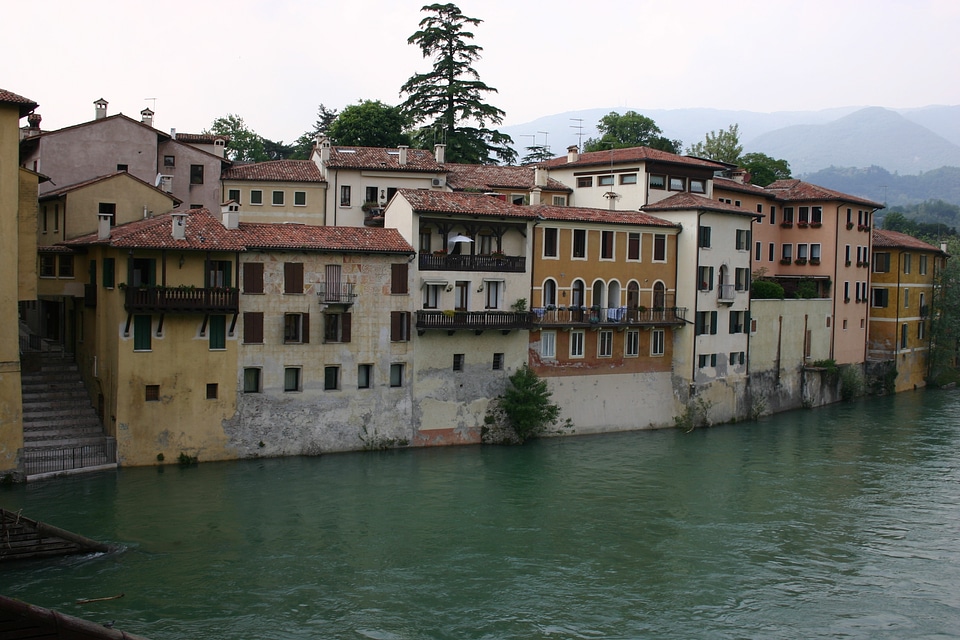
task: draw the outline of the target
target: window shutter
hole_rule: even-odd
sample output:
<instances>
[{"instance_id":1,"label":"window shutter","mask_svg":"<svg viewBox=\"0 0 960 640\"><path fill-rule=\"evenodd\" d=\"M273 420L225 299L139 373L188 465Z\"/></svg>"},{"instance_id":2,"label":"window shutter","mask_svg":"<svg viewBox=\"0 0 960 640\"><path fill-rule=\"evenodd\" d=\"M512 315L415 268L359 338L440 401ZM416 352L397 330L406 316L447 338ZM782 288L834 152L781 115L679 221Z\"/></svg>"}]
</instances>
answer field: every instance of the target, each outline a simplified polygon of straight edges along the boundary
<instances>
[{"instance_id":1,"label":"window shutter","mask_svg":"<svg viewBox=\"0 0 960 640\"><path fill-rule=\"evenodd\" d=\"M347 343L351 342L351 327L352 313L343 313L341 316L341 342Z\"/></svg>"},{"instance_id":2,"label":"window shutter","mask_svg":"<svg viewBox=\"0 0 960 640\"><path fill-rule=\"evenodd\" d=\"M248 293L260 294L263 293L263 263L243 263L243 292Z\"/></svg>"},{"instance_id":3,"label":"window shutter","mask_svg":"<svg viewBox=\"0 0 960 640\"><path fill-rule=\"evenodd\" d=\"M715 273L714 271L714 267L709 267L708 272L709 276L708 281L709 286L708 290L713 292L714 288L714 277Z\"/></svg>"},{"instance_id":4,"label":"window shutter","mask_svg":"<svg viewBox=\"0 0 960 640\"><path fill-rule=\"evenodd\" d=\"M290 294L303 294L303 263L284 263L284 292Z\"/></svg>"},{"instance_id":5,"label":"window shutter","mask_svg":"<svg viewBox=\"0 0 960 640\"><path fill-rule=\"evenodd\" d=\"M699 335L703 334L703 318L704 320L703 312L697 312L695 319L695 335Z\"/></svg>"},{"instance_id":6,"label":"window shutter","mask_svg":"<svg viewBox=\"0 0 960 640\"><path fill-rule=\"evenodd\" d=\"M301 320L301 330L302 338L301 342L304 344L309 344L310 313L303 313Z\"/></svg>"},{"instance_id":7,"label":"window shutter","mask_svg":"<svg viewBox=\"0 0 960 640\"><path fill-rule=\"evenodd\" d=\"M710 335L717 335L717 324L718 312L713 310L710 314Z\"/></svg>"},{"instance_id":8,"label":"window shutter","mask_svg":"<svg viewBox=\"0 0 960 640\"><path fill-rule=\"evenodd\" d=\"M744 313L744 322L742 330L743 333L749 333L751 325L751 319L750 310L746 310ZM742 358L740 363L743 364Z\"/></svg>"},{"instance_id":9,"label":"window shutter","mask_svg":"<svg viewBox=\"0 0 960 640\"><path fill-rule=\"evenodd\" d=\"M402 328L401 322L402 322L401 316L402 312L398 311L391 311L391 341L397 342L402 340L401 334Z\"/></svg>"},{"instance_id":10,"label":"window shutter","mask_svg":"<svg viewBox=\"0 0 960 640\"><path fill-rule=\"evenodd\" d=\"M243 339L244 343L253 344L263 343L263 312L244 312L243 317L244 324Z\"/></svg>"},{"instance_id":11,"label":"window shutter","mask_svg":"<svg viewBox=\"0 0 960 640\"><path fill-rule=\"evenodd\" d=\"M391 294L404 294L408 293L408 287L407 283L408 277L408 263L396 263L391 265Z\"/></svg>"},{"instance_id":12,"label":"window shutter","mask_svg":"<svg viewBox=\"0 0 960 640\"><path fill-rule=\"evenodd\" d=\"M729 313L729 333L735 333L737 314L739 312L731 310Z\"/></svg>"}]
</instances>

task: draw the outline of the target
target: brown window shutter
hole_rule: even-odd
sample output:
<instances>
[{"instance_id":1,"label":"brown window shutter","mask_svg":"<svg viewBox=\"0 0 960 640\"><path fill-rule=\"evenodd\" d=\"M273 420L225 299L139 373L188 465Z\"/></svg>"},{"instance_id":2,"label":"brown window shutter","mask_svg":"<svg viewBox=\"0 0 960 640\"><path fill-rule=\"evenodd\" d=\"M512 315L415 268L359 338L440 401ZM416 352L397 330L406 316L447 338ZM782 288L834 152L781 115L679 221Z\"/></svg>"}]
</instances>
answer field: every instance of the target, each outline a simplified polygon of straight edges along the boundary
<instances>
[{"instance_id":1,"label":"brown window shutter","mask_svg":"<svg viewBox=\"0 0 960 640\"><path fill-rule=\"evenodd\" d=\"M347 343L351 342L351 327L352 313L343 313L341 316L341 342Z\"/></svg>"},{"instance_id":2,"label":"brown window shutter","mask_svg":"<svg viewBox=\"0 0 960 640\"><path fill-rule=\"evenodd\" d=\"M309 342L310 313L302 313L302 325L301 329L302 333L302 344L308 344Z\"/></svg>"},{"instance_id":3,"label":"brown window shutter","mask_svg":"<svg viewBox=\"0 0 960 640\"><path fill-rule=\"evenodd\" d=\"M263 263L243 263L243 290L245 293L260 294L264 292L264 284L263 279L264 267Z\"/></svg>"},{"instance_id":4,"label":"brown window shutter","mask_svg":"<svg viewBox=\"0 0 960 640\"><path fill-rule=\"evenodd\" d=\"M395 311L391 311L391 341L396 342L402 340L401 334L402 324L402 319L401 314L404 312Z\"/></svg>"},{"instance_id":5,"label":"brown window shutter","mask_svg":"<svg viewBox=\"0 0 960 640\"><path fill-rule=\"evenodd\" d=\"M302 294L304 289L303 282L303 263L284 263L284 292L290 294Z\"/></svg>"},{"instance_id":6,"label":"brown window shutter","mask_svg":"<svg viewBox=\"0 0 960 640\"><path fill-rule=\"evenodd\" d=\"M396 263L391 265L391 294L404 294L408 293L408 287L407 283L408 275L408 263Z\"/></svg>"},{"instance_id":7,"label":"brown window shutter","mask_svg":"<svg viewBox=\"0 0 960 640\"><path fill-rule=\"evenodd\" d=\"M244 312L243 317L244 324L243 339L244 343L251 344L258 344L263 343L263 312Z\"/></svg>"}]
</instances>

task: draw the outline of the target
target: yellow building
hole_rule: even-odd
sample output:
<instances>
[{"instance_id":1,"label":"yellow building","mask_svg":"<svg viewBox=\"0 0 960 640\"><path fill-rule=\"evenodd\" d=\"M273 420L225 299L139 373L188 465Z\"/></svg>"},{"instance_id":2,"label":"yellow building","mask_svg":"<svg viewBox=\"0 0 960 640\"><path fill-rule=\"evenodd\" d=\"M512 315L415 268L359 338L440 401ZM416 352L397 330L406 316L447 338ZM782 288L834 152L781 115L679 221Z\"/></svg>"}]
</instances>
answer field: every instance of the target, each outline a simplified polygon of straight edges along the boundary
<instances>
[{"instance_id":1,"label":"yellow building","mask_svg":"<svg viewBox=\"0 0 960 640\"><path fill-rule=\"evenodd\" d=\"M532 166L511 166L460 164L447 164L447 187L454 191L494 193L506 201L515 204L567 206L573 189L550 177L546 169Z\"/></svg>"},{"instance_id":2,"label":"yellow building","mask_svg":"<svg viewBox=\"0 0 960 640\"><path fill-rule=\"evenodd\" d=\"M873 230L873 252L868 349L868 358L872 360L893 360L897 371L896 392L924 386L926 382L930 337L930 308L933 300L936 275L942 269L946 254L941 250L906 234L884 230Z\"/></svg>"},{"instance_id":3,"label":"yellow building","mask_svg":"<svg viewBox=\"0 0 960 640\"><path fill-rule=\"evenodd\" d=\"M238 165L225 169L221 175L222 191L228 205L235 206L240 215L240 220L246 222L295 222L314 225L323 225L325 220L326 196L327 184L316 164L310 160L280 160Z\"/></svg>"}]
</instances>

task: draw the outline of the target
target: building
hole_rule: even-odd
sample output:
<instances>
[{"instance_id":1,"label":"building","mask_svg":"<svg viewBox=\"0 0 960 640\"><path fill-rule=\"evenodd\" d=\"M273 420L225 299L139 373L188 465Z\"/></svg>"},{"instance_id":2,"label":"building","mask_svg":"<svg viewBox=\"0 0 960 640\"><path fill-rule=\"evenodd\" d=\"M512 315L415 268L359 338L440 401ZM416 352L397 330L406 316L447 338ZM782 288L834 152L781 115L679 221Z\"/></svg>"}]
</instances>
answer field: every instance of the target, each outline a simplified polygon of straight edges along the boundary
<instances>
[{"instance_id":1,"label":"building","mask_svg":"<svg viewBox=\"0 0 960 640\"><path fill-rule=\"evenodd\" d=\"M937 277L947 256L944 251L903 233L893 231L873 229L872 279L869 297L870 314L867 353L868 359L874 361L892 361L896 371L895 392L924 387L929 373L928 365L931 313Z\"/></svg>"},{"instance_id":2,"label":"building","mask_svg":"<svg viewBox=\"0 0 960 640\"><path fill-rule=\"evenodd\" d=\"M446 178L448 188L456 192L494 193L512 204L526 204L530 205L545 204L556 206L566 206L570 199L571 189L557 180L548 176L548 171L539 167L459 164L448 164L444 166L448 171Z\"/></svg>"},{"instance_id":3,"label":"building","mask_svg":"<svg viewBox=\"0 0 960 640\"><path fill-rule=\"evenodd\" d=\"M238 164L225 169L221 176L223 193L229 206L239 212L241 222L293 222L315 225L324 225L326 218L326 196L327 184L315 162L308 160L278 160L248 164Z\"/></svg>"},{"instance_id":4,"label":"building","mask_svg":"<svg viewBox=\"0 0 960 640\"><path fill-rule=\"evenodd\" d=\"M536 373L547 380L563 416L571 419L578 433L670 426L676 411L673 374L675 332L687 330L685 309L677 307L677 242L681 226L644 213L543 205L530 207L539 215L534 229L531 301L535 324L530 334L529 363Z\"/></svg>"}]
</instances>

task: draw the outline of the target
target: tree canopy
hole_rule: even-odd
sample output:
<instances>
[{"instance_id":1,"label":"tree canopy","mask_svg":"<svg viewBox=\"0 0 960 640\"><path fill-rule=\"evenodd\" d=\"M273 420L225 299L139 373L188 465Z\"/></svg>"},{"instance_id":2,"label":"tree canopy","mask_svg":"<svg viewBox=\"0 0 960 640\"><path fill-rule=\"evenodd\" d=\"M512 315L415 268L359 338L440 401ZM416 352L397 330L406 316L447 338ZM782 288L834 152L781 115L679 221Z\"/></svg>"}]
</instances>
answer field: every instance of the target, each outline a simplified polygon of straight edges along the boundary
<instances>
[{"instance_id":1,"label":"tree canopy","mask_svg":"<svg viewBox=\"0 0 960 640\"><path fill-rule=\"evenodd\" d=\"M399 107L386 105L378 100L364 100L347 107L328 125L327 134L335 144L342 145L374 147L393 147L410 144L410 137L404 132L409 122Z\"/></svg>"},{"instance_id":2,"label":"tree canopy","mask_svg":"<svg viewBox=\"0 0 960 640\"><path fill-rule=\"evenodd\" d=\"M251 129L239 115L232 114L215 119L209 130L204 130L204 133L229 136L230 140L226 147L225 155L229 160L237 162L259 162L291 158L295 152L295 147L285 144L281 141L272 141L261 136Z\"/></svg>"},{"instance_id":3,"label":"tree canopy","mask_svg":"<svg viewBox=\"0 0 960 640\"><path fill-rule=\"evenodd\" d=\"M600 119L597 126L601 138L590 138L584 144L584 151L596 151L610 149L644 146L669 152L679 154L682 144L680 140L671 140L662 135L662 131L656 124L654 120L631 110L622 115L616 112L611 112Z\"/></svg>"},{"instance_id":4,"label":"tree canopy","mask_svg":"<svg viewBox=\"0 0 960 640\"><path fill-rule=\"evenodd\" d=\"M482 82L473 64L479 58L482 48L472 42L474 34L466 29L480 24L482 20L465 16L455 4L429 4L421 9L430 14L419 22L419 30L408 38L408 43L419 45L424 58L433 58L433 65L430 71L413 75L401 86L400 93L407 96L400 108L412 124L421 126L413 137L414 144L425 149L437 143L446 143L446 161L468 163L515 162L517 153L508 145L512 143L511 137L487 127L502 123L505 112L485 102L483 96L498 91Z\"/></svg>"},{"instance_id":5,"label":"tree canopy","mask_svg":"<svg viewBox=\"0 0 960 640\"><path fill-rule=\"evenodd\" d=\"M739 164L751 174L751 183L760 186L766 186L777 180L791 178L791 171L788 161L781 159L775 159L763 153L748 153L741 156Z\"/></svg>"},{"instance_id":6,"label":"tree canopy","mask_svg":"<svg viewBox=\"0 0 960 640\"><path fill-rule=\"evenodd\" d=\"M312 129L299 136L294 144L294 153L291 157L295 159L309 159L316 139L327 134L330 126L337 117L339 112L335 109L330 109L321 103L318 108L317 118Z\"/></svg>"},{"instance_id":7,"label":"tree canopy","mask_svg":"<svg viewBox=\"0 0 960 640\"><path fill-rule=\"evenodd\" d=\"M687 154L692 156L735 165L740 163L743 148L739 141L739 124L731 124L727 130L712 131L707 133L704 141L693 144L687 150Z\"/></svg>"}]
</instances>

